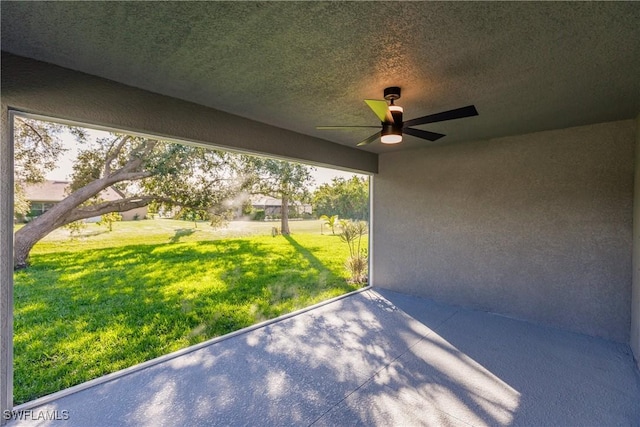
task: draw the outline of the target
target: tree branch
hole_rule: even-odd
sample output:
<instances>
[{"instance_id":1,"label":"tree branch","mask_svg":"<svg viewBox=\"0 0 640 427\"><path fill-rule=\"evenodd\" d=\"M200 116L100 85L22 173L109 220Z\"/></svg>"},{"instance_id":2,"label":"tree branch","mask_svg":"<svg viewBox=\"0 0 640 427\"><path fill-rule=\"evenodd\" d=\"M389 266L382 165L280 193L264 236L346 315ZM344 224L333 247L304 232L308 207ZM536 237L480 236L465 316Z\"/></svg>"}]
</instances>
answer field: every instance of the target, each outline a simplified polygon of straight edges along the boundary
<instances>
[{"instance_id":1,"label":"tree branch","mask_svg":"<svg viewBox=\"0 0 640 427\"><path fill-rule=\"evenodd\" d=\"M153 175L153 173L149 171L133 172L126 172L121 169L112 174L110 178L115 178L114 184L119 182L126 181L130 181L137 180L149 177Z\"/></svg>"},{"instance_id":2,"label":"tree branch","mask_svg":"<svg viewBox=\"0 0 640 427\"><path fill-rule=\"evenodd\" d=\"M144 158L151 153L151 152L155 147L158 141L156 140L145 140L137 146L132 149L129 155L129 162L132 162L141 158ZM142 155L139 154L142 152Z\"/></svg>"},{"instance_id":3,"label":"tree branch","mask_svg":"<svg viewBox=\"0 0 640 427\"><path fill-rule=\"evenodd\" d=\"M151 153L157 144L159 142L156 140L148 140L146 145L145 143L145 149L142 156L140 156L144 158L147 156Z\"/></svg>"},{"instance_id":4,"label":"tree branch","mask_svg":"<svg viewBox=\"0 0 640 427\"><path fill-rule=\"evenodd\" d=\"M158 198L154 196L144 196L142 197L134 197L122 199L103 202L93 205L80 207L71 212L65 219L65 223L68 223L101 215L112 212L124 212L133 209L146 206L154 200L158 200Z\"/></svg>"},{"instance_id":5,"label":"tree branch","mask_svg":"<svg viewBox=\"0 0 640 427\"><path fill-rule=\"evenodd\" d=\"M117 172L129 172L137 170L141 166L143 162L154 149L158 142L157 140L146 140L131 150L127 163ZM144 150L141 149L144 147ZM139 154L142 152L142 155Z\"/></svg>"},{"instance_id":6,"label":"tree branch","mask_svg":"<svg viewBox=\"0 0 640 427\"><path fill-rule=\"evenodd\" d=\"M38 138L40 141L44 141L44 139L42 135L30 124L28 122L17 117L16 116L16 120L20 121L22 124L23 125L27 127L38 136Z\"/></svg>"},{"instance_id":7,"label":"tree branch","mask_svg":"<svg viewBox=\"0 0 640 427\"><path fill-rule=\"evenodd\" d=\"M123 148L125 143L131 139L131 136L125 135L119 138L120 140L115 148L116 149L112 151L113 146L118 139L115 140L112 145L107 152L107 155L104 162L105 166L103 172L103 177L109 176L111 172L111 162L117 158Z\"/></svg>"}]
</instances>

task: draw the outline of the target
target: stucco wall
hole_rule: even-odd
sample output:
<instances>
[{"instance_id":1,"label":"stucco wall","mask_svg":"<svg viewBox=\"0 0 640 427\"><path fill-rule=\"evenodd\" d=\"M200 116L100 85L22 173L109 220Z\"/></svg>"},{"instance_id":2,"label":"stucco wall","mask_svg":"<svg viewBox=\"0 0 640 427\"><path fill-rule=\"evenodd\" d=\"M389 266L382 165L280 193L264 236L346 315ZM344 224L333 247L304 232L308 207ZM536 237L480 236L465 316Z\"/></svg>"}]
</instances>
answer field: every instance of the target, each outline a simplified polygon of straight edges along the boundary
<instances>
[{"instance_id":1,"label":"stucco wall","mask_svg":"<svg viewBox=\"0 0 640 427\"><path fill-rule=\"evenodd\" d=\"M3 105L0 112L1 116L0 137L0 413L11 409L13 404L13 366L12 362L13 350L13 250L13 209L14 205L13 190L14 181L13 174L13 162L14 154L11 129L9 125L9 115L7 110ZM1 416L0 425L7 421Z\"/></svg>"},{"instance_id":2,"label":"stucco wall","mask_svg":"<svg viewBox=\"0 0 640 427\"><path fill-rule=\"evenodd\" d=\"M624 342L629 340L632 257L632 209L634 169L635 120L622 121L469 143L436 146L414 151L382 154L379 160L379 175L375 177L373 219L373 285L508 315Z\"/></svg>"},{"instance_id":3,"label":"stucco wall","mask_svg":"<svg viewBox=\"0 0 640 427\"><path fill-rule=\"evenodd\" d=\"M635 185L634 190L635 194L633 212L633 279L632 283L631 316L630 344L639 368L640 368L640 166L640 114L637 119L635 162L636 166L635 175Z\"/></svg>"},{"instance_id":4,"label":"stucco wall","mask_svg":"<svg viewBox=\"0 0 640 427\"><path fill-rule=\"evenodd\" d=\"M88 124L175 139L254 153L295 159L316 164L368 172L377 172L377 155L367 152L244 118L211 108L128 86L112 81L38 61L2 52L1 70L2 104L15 110Z\"/></svg>"}]
</instances>

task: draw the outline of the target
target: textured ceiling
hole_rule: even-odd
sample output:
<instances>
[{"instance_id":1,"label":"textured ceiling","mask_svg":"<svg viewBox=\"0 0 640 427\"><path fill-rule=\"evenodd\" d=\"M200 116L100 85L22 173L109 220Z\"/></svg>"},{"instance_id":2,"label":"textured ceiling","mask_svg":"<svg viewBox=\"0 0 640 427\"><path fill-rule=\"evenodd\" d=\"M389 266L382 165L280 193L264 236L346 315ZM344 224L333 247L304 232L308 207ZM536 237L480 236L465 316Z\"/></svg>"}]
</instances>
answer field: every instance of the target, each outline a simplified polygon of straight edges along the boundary
<instances>
[{"instance_id":1,"label":"textured ceiling","mask_svg":"<svg viewBox=\"0 0 640 427\"><path fill-rule=\"evenodd\" d=\"M316 131L318 125L377 125L379 121L362 100L381 97L386 86L401 86L405 120L475 103L480 116L419 127L448 135L438 143L489 138L636 117L640 110L640 3L605 3L401 2L1 2L2 50L52 63L215 108L252 119L351 146L374 132L366 131ZM398 146L370 145L364 149L379 152L423 146L429 142L409 136Z\"/></svg>"}]
</instances>

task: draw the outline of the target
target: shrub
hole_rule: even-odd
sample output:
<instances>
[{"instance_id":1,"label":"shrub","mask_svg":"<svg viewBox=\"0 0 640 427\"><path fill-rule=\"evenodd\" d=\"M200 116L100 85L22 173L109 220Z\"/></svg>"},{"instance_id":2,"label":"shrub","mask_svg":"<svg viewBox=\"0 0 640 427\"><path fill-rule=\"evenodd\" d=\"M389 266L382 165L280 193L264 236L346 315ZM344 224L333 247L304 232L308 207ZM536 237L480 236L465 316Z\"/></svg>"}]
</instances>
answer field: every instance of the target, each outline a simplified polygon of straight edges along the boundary
<instances>
[{"instance_id":1,"label":"shrub","mask_svg":"<svg viewBox=\"0 0 640 427\"><path fill-rule=\"evenodd\" d=\"M84 220L78 220L80 221L75 221L65 225L61 228L64 228L68 230L70 234L70 238L71 240L75 240L75 238L79 237L81 233L85 228L86 230L87 225Z\"/></svg>"},{"instance_id":2,"label":"shrub","mask_svg":"<svg viewBox=\"0 0 640 427\"><path fill-rule=\"evenodd\" d=\"M350 256L347 260L345 264L346 269L351 275L350 282L363 285L367 283L368 258L365 254L360 254L355 256Z\"/></svg>"},{"instance_id":3,"label":"shrub","mask_svg":"<svg viewBox=\"0 0 640 427\"><path fill-rule=\"evenodd\" d=\"M122 220L122 217L120 213L116 212L112 212L104 214L103 214L100 219L97 223L98 226L105 225L111 233L112 229L113 231L113 223Z\"/></svg>"},{"instance_id":4,"label":"shrub","mask_svg":"<svg viewBox=\"0 0 640 427\"><path fill-rule=\"evenodd\" d=\"M255 221L264 221L265 219L265 211L263 210L257 210L253 211L251 219Z\"/></svg>"},{"instance_id":5,"label":"shrub","mask_svg":"<svg viewBox=\"0 0 640 427\"><path fill-rule=\"evenodd\" d=\"M347 243L349 247L349 251L350 255L345 264L345 266L351 275L351 283L364 284L367 282L368 258L367 248L361 248L361 244L362 236L367 235L367 223L364 221L343 221L341 225L342 231L340 235L341 240Z\"/></svg>"}]
</instances>

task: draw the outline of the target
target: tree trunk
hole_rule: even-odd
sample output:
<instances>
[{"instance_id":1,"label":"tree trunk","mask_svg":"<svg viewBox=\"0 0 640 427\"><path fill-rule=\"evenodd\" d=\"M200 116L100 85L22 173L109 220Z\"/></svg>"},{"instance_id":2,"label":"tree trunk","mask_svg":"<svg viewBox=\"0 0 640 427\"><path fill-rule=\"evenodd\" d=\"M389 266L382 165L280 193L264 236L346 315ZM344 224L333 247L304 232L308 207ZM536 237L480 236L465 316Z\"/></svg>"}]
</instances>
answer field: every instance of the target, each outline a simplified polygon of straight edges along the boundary
<instances>
[{"instance_id":1,"label":"tree trunk","mask_svg":"<svg viewBox=\"0 0 640 427\"><path fill-rule=\"evenodd\" d=\"M34 226L28 227L29 223L15 233L14 238L14 270L17 270L25 268L29 265L29 253L35 244L56 228L50 221L40 221L40 223Z\"/></svg>"},{"instance_id":2,"label":"tree trunk","mask_svg":"<svg viewBox=\"0 0 640 427\"><path fill-rule=\"evenodd\" d=\"M289 235L290 233L288 219L288 208L289 210L288 196L282 194L281 215L281 235Z\"/></svg>"},{"instance_id":3,"label":"tree trunk","mask_svg":"<svg viewBox=\"0 0 640 427\"><path fill-rule=\"evenodd\" d=\"M110 185L118 180L99 179L72 193L64 199L56 204L49 210L25 225L14 234L14 270L23 269L29 265L29 253L35 244L55 229L75 221L101 215L106 213L126 211L138 207L148 205L153 198L143 197L133 200L125 199L102 203L91 208L91 207L80 208L81 204Z\"/></svg>"}]
</instances>

